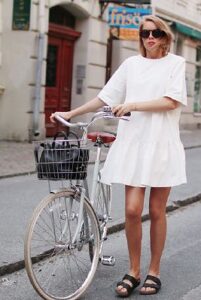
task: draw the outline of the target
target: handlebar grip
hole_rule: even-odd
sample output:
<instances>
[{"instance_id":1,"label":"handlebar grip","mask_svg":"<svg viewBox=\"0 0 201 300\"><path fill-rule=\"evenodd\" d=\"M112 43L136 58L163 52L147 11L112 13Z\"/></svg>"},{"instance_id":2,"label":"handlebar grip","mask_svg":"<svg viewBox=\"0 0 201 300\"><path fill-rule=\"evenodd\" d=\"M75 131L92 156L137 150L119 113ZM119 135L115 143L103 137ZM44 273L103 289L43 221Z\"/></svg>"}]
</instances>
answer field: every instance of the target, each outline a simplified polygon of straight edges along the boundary
<instances>
[{"instance_id":1,"label":"handlebar grip","mask_svg":"<svg viewBox=\"0 0 201 300\"><path fill-rule=\"evenodd\" d=\"M112 113L112 108L109 106L104 106L103 109L104 112L108 113ZM131 116L131 112L129 112L123 115L124 116L130 117ZM115 114L114 115L115 117Z\"/></svg>"},{"instance_id":2,"label":"handlebar grip","mask_svg":"<svg viewBox=\"0 0 201 300\"><path fill-rule=\"evenodd\" d=\"M75 123L71 123L62 117L58 115L55 115L55 119L60 122L64 125L68 127L87 127L88 123L80 122Z\"/></svg>"},{"instance_id":3,"label":"handlebar grip","mask_svg":"<svg viewBox=\"0 0 201 300\"><path fill-rule=\"evenodd\" d=\"M58 121L62 123L64 125L70 127L71 125L71 123L70 123L62 117L58 115L55 115L54 118Z\"/></svg>"},{"instance_id":4,"label":"handlebar grip","mask_svg":"<svg viewBox=\"0 0 201 300\"><path fill-rule=\"evenodd\" d=\"M126 113L122 116L125 117L123 116L127 117L130 117L131 116L131 112L127 112L129 113ZM116 116L116 114L113 115Z\"/></svg>"}]
</instances>

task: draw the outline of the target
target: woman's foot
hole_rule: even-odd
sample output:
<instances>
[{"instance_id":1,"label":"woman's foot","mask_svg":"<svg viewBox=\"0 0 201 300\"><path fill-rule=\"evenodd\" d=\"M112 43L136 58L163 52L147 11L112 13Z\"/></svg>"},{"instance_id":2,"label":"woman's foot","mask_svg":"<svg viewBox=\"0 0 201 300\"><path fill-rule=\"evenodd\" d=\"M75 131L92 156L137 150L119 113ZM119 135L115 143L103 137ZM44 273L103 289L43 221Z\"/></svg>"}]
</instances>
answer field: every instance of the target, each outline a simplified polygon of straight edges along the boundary
<instances>
[{"instance_id":1,"label":"woman's foot","mask_svg":"<svg viewBox=\"0 0 201 300\"><path fill-rule=\"evenodd\" d=\"M143 295L152 295L158 293L158 292L161 288L161 282L159 278L155 276L151 275L147 275L147 276L141 289L140 290L140 294Z\"/></svg>"},{"instance_id":2,"label":"woman's foot","mask_svg":"<svg viewBox=\"0 0 201 300\"><path fill-rule=\"evenodd\" d=\"M117 286L115 290L118 295L118 296L123 297L129 297L133 291L138 285L139 287L140 282L140 278L136 279L136 278L130 275L126 274L125 275L121 281L117 283Z\"/></svg>"}]
</instances>

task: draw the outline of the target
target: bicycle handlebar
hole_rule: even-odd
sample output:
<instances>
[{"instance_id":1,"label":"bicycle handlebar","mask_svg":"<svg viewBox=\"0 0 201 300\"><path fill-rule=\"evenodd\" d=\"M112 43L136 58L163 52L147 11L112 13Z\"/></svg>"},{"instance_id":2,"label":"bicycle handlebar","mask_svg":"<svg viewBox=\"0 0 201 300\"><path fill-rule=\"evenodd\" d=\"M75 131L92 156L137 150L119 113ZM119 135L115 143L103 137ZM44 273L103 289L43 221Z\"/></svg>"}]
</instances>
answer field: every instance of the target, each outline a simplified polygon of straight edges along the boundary
<instances>
[{"instance_id":1,"label":"bicycle handlebar","mask_svg":"<svg viewBox=\"0 0 201 300\"><path fill-rule=\"evenodd\" d=\"M70 123L70 122L66 120L62 117L58 115L56 115L53 117L64 125L68 127L87 127L88 125L88 123L80 122L74 123Z\"/></svg>"},{"instance_id":2,"label":"bicycle handlebar","mask_svg":"<svg viewBox=\"0 0 201 300\"><path fill-rule=\"evenodd\" d=\"M104 106L102 111L100 111L94 114L94 115L89 123L80 122L74 123L70 123L70 122L66 120L62 117L56 114L54 117L55 117L55 119L62 123L64 125L68 127L75 127L86 128L88 127L97 120L100 119L104 118L107 119L119 119L127 121L129 121L129 118L131 114L130 112L125 114L124 116L120 117L116 117L112 112L111 107L107 106Z\"/></svg>"}]
</instances>

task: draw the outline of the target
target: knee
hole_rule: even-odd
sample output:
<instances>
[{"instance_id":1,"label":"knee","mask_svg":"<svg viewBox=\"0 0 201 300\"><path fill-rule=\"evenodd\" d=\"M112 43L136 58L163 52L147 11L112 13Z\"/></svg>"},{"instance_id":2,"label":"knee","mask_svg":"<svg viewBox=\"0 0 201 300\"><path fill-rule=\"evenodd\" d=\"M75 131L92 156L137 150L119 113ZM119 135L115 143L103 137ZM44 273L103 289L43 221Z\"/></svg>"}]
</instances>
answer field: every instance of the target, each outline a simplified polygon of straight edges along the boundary
<instances>
[{"instance_id":1,"label":"knee","mask_svg":"<svg viewBox=\"0 0 201 300\"><path fill-rule=\"evenodd\" d=\"M141 208L137 207L130 206L126 207L126 217L127 219L138 220L138 219L141 220L142 211Z\"/></svg>"},{"instance_id":2,"label":"knee","mask_svg":"<svg viewBox=\"0 0 201 300\"><path fill-rule=\"evenodd\" d=\"M165 214L166 212L159 208L155 208L157 207L153 208L151 207L149 210L149 214L151 222L152 221L156 221L160 220L160 219L165 217Z\"/></svg>"}]
</instances>

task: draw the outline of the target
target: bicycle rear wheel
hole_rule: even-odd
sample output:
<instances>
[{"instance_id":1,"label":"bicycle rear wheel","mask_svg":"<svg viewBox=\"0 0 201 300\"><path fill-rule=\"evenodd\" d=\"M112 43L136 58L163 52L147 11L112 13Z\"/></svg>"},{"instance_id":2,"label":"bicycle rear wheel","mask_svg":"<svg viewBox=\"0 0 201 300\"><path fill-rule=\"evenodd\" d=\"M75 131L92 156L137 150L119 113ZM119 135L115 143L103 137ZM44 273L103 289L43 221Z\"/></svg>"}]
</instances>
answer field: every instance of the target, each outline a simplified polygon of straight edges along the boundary
<instances>
[{"instance_id":1,"label":"bicycle rear wheel","mask_svg":"<svg viewBox=\"0 0 201 300\"><path fill-rule=\"evenodd\" d=\"M52 194L42 200L34 212L28 228L25 240L25 265L30 280L33 286L40 296L47 300L58 300L76 299L84 293L91 282L95 273L99 259L100 238L99 227L97 219L93 209L85 197L82 212L83 217L80 226L78 226L78 220L80 212L80 196L76 194L71 190L68 190ZM93 245L93 259L91 260L89 253L89 245Z\"/></svg>"}]
</instances>

